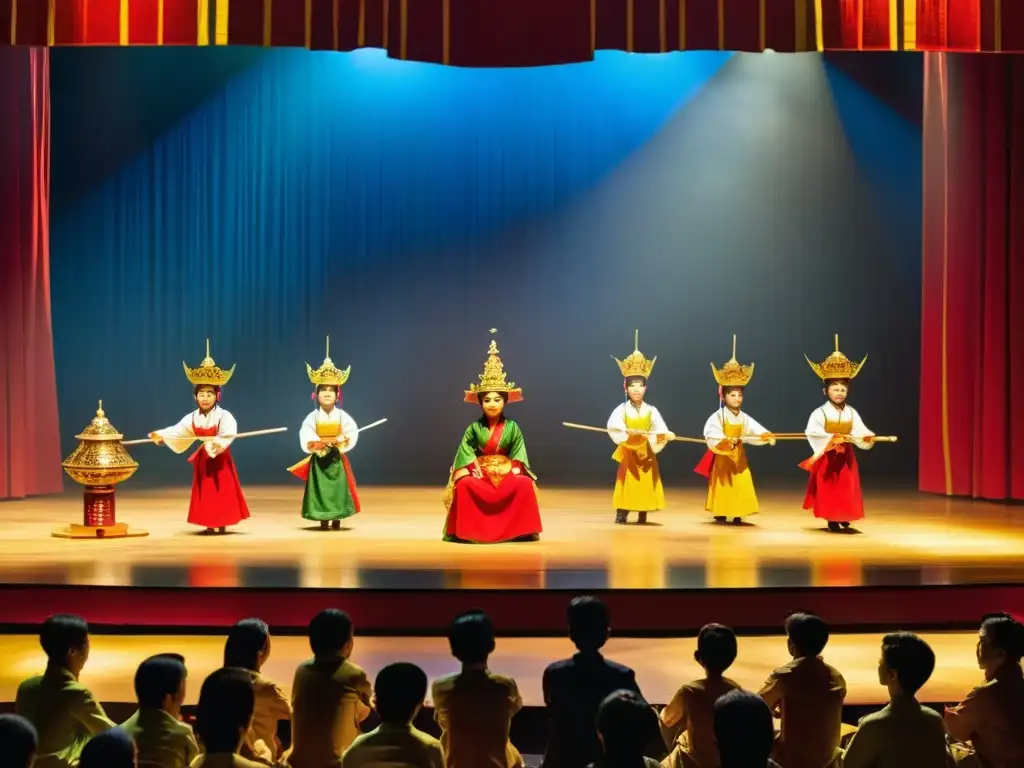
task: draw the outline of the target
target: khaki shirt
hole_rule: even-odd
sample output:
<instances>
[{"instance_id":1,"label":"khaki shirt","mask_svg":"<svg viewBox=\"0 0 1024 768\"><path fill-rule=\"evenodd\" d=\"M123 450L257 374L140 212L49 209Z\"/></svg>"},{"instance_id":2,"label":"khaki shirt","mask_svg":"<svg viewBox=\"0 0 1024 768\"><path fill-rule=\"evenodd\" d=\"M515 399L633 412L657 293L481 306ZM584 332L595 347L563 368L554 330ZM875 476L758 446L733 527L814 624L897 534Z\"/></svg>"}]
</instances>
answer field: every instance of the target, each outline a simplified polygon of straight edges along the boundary
<instances>
[{"instance_id":1,"label":"khaki shirt","mask_svg":"<svg viewBox=\"0 0 1024 768\"><path fill-rule=\"evenodd\" d=\"M399 726L383 724L374 730L357 737L342 758L342 768L444 768L444 760L441 743L435 738L411 726Z\"/></svg>"},{"instance_id":2,"label":"khaki shirt","mask_svg":"<svg viewBox=\"0 0 1024 768\"><path fill-rule=\"evenodd\" d=\"M119 726L135 740L138 753L139 768L188 768L199 754L199 749L191 727L163 710L146 708L139 710Z\"/></svg>"},{"instance_id":3,"label":"khaki shirt","mask_svg":"<svg viewBox=\"0 0 1024 768\"><path fill-rule=\"evenodd\" d=\"M88 688L81 684L70 671L65 668L49 665L43 675L24 680L20 685L16 694L15 711L30 721L38 731L38 745L35 765L39 768L67 768L77 763L82 750L92 736L115 727L115 723L109 719Z\"/></svg>"},{"instance_id":4,"label":"khaki shirt","mask_svg":"<svg viewBox=\"0 0 1024 768\"><path fill-rule=\"evenodd\" d=\"M952 759L947 748L945 732L942 716L930 709L921 705L912 697L900 697L891 701L885 708L861 719L858 729L848 747L843 762L844 768L951 768Z\"/></svg>"},{"instance_id":5,"label":"khaki shirt","mask_svg":"<svg viewBox=\"0 0 1024 768\"><path fill-rule=\"evenodd\" d=\"M293 768L335 768L340 764L341 756L360 733L360 724L370 713L371 684L361 668L347 660L339 659L318 660L314 658L302 663L296 671L292 689L292 746L286 759Z\"/></svg>"},{"instance_id":6,"label":"khaki shirt","mask_svg":"<svg viewBox=\"0 0 1024 768\"><path fill-rule=\"evenodd\" d=\"M246 746L255 755L260 755L257 742L263 742L272 760L276 760L281 753L277 736L277 721L291 721L292 710L291 704L281 688L272 681L257 673L251 673L254 693L254 712L253 721L246 738Z\"/></svg>"},{"instance_id":7,"label":"khaki shirt","mask_svg":"<svg viewBox=\"0 0 1024 768\"><path fill-rule=\"evenodd\" d=\"M964 701L955 707L946 709L944 718L947 731L957 741L971 741L976 753L985 765L991 768L1018 768L1024 765L1024 680L1020 664L1014 664L998 671L992 679L972 690Z\"/></svg>"},{"instance_id":8,"label":"khaki shirt","mask_svg":"<svg viewBox=\"0 0 1024 768\"><path fill-rule=\"evenodd\" d=\"M508 739L512 717L522 708L523 703L514 679L492 673L484 668L456 673L436 680L432 687L432 697L435 709L435 719L442 731L441 737L447 768L517 768L523 765L522 757Z\"/></svg>"},{"instance_id":9,"label":"khaki shirt","mask_svg":"<svg viewBox=\"0 0 1024 768\"><path fill-rule=\"evenodd\" d=\"M720 762L713 726L714 704L717 699L732 690L739 689L739 684L726 677L712 680L701 679L683 685L660 714L660 721L664 729L679 733L676 746L669 758L672 765L683 765L685 760L675 752L683 752L700 768L718 768Z\"/></svg>"},{"instance_id":10,"label":"khaki shirt","mask_svg":"<svg viewBox=\"0 0 1024 768\"><path fill-rule=\"evenodd\" d=\"M837 670L817 657L795 659L772 673L759 692L772 709L781 719L781 731L777 740L774 753L775 759L786 768L820 768L832 764L840 753L843 702L847 693L845 680Z\"/></svg>"}]
</instances>

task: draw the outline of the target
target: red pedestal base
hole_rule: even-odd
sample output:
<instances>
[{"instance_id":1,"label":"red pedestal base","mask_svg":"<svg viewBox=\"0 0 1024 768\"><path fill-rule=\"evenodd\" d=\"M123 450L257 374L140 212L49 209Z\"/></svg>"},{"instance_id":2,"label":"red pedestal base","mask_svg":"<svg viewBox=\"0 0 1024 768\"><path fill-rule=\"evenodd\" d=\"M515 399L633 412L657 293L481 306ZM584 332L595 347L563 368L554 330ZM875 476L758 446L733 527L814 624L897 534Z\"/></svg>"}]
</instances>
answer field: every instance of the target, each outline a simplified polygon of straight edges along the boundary
<instances>
[{"instance_id":1,"label":"red pedestal base","mask_svg":"<svg viewBox=\"0 0 1024 768\"><path fill-rule=\"evenodd\" d=\"M118 538L146 536L149 532L138 529L129 530L128 524L116 522L115 488L111 485L103 486L86 486L83 495L83 523L66 526L52 532L52 536L60 538L85 539Z\"/></svg>"}]
</instances>

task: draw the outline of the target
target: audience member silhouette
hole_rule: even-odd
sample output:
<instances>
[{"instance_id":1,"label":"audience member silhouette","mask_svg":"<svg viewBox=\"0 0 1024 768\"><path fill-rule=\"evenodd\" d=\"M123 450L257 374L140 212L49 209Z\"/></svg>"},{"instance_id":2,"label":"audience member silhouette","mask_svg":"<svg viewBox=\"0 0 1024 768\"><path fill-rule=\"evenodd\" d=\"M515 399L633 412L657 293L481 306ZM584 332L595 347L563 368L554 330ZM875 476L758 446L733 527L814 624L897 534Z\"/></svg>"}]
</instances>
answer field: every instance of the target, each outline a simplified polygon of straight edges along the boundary
<instances>
[{"instance_id":1,"label":"audience member silhouette","mask_svg":"<svg viewBox=\"0 0 1024 768\"><path fill-rule=\"evenodd\" d=\"M15 714L1 714L0 719L0 758L9 768L32 768L35 761L38 739L36 729L26 718Z\"/></svg>"},{"instance_id":2,"label":"audience member silhouette","mask_svg":"<svg viewBox=\"0 0 1024 768\"><path fill-rule=\"evenodd\" d=\"M222 668L209 675L201 686L196 719L196 731L204 751L192 764L192 768L261 768L262 764L248 759L239 754L253 719L255 698L250 675L244 670L233 668Z\"/></svg>"},{"instance_id":3,"label":"audience member silhouette","mask_svg":"<svg viewBox=\"0 0 1024 768\"><path fill-rule=\"evenodd\" d=\"M612 693L600 703L596 719L596 726L602 751L601 757L591 764L592 768L658 768L658 760L646 757L644 753L654 736L658 734L657 718L652 707L635 691L621 690Z\"/></svg>"},{"instance_id":4,"label":"audience member silhouette","mask_svg":"<svg viewBox=\"0 0 1024 768\"><path fill-rule=\"evenodd\" d=\"M187 673L183 657L176 654L160 654L144 660L137 669L134 684L139 709L119 727L134 739L137 748L139 765L145 768L187 768L198 755L198 747L191 727L181 721L181 709L186 693Z\"/></svg>"},{"instance_id":5,"label":"audience member silhouette","mask_svg":"<svg viewBox=\"0 0 1024 768\"><path fill-rule=\"evenodd\" d=\"M774 727L772 714L768 705L761 697L743 690L734 690L720 697L714 704L714 731L719 754L721 768L779 768L770 758L774 739Z\"/></svg>"},{"instance_id":6,"label":"audience member silhouette","mask_svg":"<svg viewBox=\"0 0 1024 768\"><path fill-rule=\"evenodd\" d=\"M137 749L134 741L128 733L119 728L113 728L91 738L85 746L81 754L79 768L137 768Z\"/></svg>"}]
</instances>

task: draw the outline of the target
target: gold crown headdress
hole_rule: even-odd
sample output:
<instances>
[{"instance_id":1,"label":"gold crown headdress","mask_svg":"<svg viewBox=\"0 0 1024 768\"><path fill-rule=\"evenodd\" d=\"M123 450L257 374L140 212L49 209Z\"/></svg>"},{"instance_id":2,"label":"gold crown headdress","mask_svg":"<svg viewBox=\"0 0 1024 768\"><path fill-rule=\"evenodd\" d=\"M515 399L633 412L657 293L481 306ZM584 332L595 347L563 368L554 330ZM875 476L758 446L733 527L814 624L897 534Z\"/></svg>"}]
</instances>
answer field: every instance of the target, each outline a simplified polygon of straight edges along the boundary
<instances>
[{"instance_id":1,"label":"gold crown headdress","mask_svg":"<svg viewBox=\"0 0 1024 768\"><path fill-rule=\"evenodd\" d=\"M814 372L822 381L837 379L852 379L857 376L868 358L866 354L860 363L855 363L848 359L839 349L839 335L835 334L835 351L819 364L812 362L805 353L805 358Z\"/></svg>"},{"instance_id":2,"label":"gold crown headdress","mask_svg":"<svg viewBox=\"0 0 1024 768\"><path fill-rule=\"evenodd\" d=\"M468 403L477 404L479 395L488 392L498 392L507 394L507 403L522 401L523 397L521 388L516 387L514 382L507 381L496 340L492 338L488 351L488 358L485 363L482 374L478 376L479 384L471 383L469 389L465 391L464 401ZM490 333L495 334L497 329L491 328Z\"/></svg>"},{"instance_id":3,"label":"gold crown headdress","mask_svg":"<svg viewBox=\"0 0 1024 768\"><path fill-rule=\"evenodd\" d=\"M638 330L635 330L635 338L634 351L622 361L612 356L618 365L623 378L629 378L637 376L641 376L647 379L650 375L657 358L648 359L638 350Z\"/></svg>"},{"instance_id":4,"label":"gold crown headdress","mask_svg":"<svg viewBox=\"0 0 1024 768\"><path fill-rule=\"evenodd\" d=\"M235 369L235 365L225 372L218 366L210 355L210 348L209 339L206 339L206 355L198 368L190 368L183 360L183 367L188 381L194 386L204 385L218 387L226 385L232 376Z\"/></svg>"},{"instance_id":5,"label":"gold crown headdress","mask_svg":"<svg viewBox=\"0 0 1024 768\"><path fill-rule=\"evenodd\" d=\"M714 378L720 387L746 387L752 378L754 371L754 363L747 365L741 365L736 358L736 336L733 334L733 346L731 359L720 368L711 363Z\"/></svg>"},{"instance_id":6,"label":"gold crown headdress","mask_svg":"<svg viewBox=\"0 0 1024 768\"><path fill-rule=\"evenodd\" d=\"M306 364L307 374L311 383L317 386L323 385L340 387L344 385L350 375L351 369L351 365L343 370L338 369L330 358L329 351L329 336L326 337L326 352L324 360L320 367L314 370L307 362Z\"/></svg>"}]
</instances>

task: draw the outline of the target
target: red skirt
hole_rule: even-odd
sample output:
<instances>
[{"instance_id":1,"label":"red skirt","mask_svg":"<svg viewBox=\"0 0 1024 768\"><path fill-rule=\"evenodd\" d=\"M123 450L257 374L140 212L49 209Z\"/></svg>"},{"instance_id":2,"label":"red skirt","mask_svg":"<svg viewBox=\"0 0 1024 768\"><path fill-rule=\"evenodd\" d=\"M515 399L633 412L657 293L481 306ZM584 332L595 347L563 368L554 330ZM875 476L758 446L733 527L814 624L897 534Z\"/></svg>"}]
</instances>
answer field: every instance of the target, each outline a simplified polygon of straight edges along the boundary
<instances>
[{"instance_id":1,"label":"red skirt","mask_svg":"<svg viewBox=\"0 0 1024 768\"><path fill-rule=\"evenodd\" d=\"M813 509L814 517L831 522L852 522L864 518L864 508L858 466L853 446L844 444L842 451L831 450L826 452L809 467L810 476L803 506L804 509Z\"/></svg>"},{"instance_id":2,"label":"red skirt","mask_svg":"<svg viewBox=\"0 0 1024 768\"><path fill-rule=\"evenodd\" d=\"M508 474L496 488L489 480L468 476L459 481L454 488L454 493L445 528L446 536L469 542L494 543L509 541L543 532L536 491L533 481L525 475Z\"/></svg>"},{"instance_id":3,"label":"red skirt","mask_svg":"<svg viewBox=\"0 0 1024 768\"><path fill-rule=\"evenodd\" d=\"M235 525L250 516L240 485L236 469L228 450L212 458L201 448L188 459L194 466L193 480L188 519L188 523L209 528L217 528Z\"/></svg>"}]
</instances>

